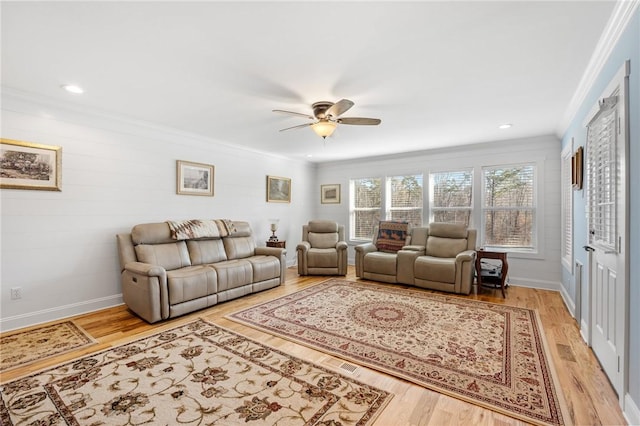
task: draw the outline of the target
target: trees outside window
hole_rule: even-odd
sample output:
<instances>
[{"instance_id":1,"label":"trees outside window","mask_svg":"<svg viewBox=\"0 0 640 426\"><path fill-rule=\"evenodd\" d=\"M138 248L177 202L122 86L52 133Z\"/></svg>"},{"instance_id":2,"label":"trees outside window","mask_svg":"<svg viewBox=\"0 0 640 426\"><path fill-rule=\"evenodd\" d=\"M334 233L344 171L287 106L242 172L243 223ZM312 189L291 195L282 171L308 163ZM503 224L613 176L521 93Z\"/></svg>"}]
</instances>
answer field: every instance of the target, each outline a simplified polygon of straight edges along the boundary
<instances>
[{"instance_id":1,"label":"trees outside window","mask_svg":"<svg viewBox=\"0 0 640 426\"><path fill-rule=\"evenodd\" d=\"M371 240L374 227L379 223L382 201L382 178L361 178L350 180L350 239L355 240Z\"/></svg>"},{"instance_id":2,"label":"trees outside window","mask_svg":"<svg viewBox=\"0 0 640 426\"><path fill-rule=\"evenodd\" d=\"M430 222L458 222L470 226L472 214L473 170L462 170L460 171L453 171L437 172L431 173L429 182L430 186Z\"/></svg>"},{"instance_id":3,"label":"trees outside window","mask_svg":"<svg viewBox=\"0 0 640 426\"><path fill-rule=\"evenodd\" d=\"M423 174L417 175L395 176L387 178L387 184L386 193L390 195L387 197L386 220L408 221L413 227L422 226L423 196Z\"/></svg>"},{"instance_id":4,"label":"trees outside window","mask_svg":"<svg viewBox=\"0 0 640 426\"><path fill-rule=\"evenodd\" d=\"M531 250L534 249L535 199L534 192L535 176L535 167L531 164L483 168L483 246Z\"/></svg>"}]
</instances>

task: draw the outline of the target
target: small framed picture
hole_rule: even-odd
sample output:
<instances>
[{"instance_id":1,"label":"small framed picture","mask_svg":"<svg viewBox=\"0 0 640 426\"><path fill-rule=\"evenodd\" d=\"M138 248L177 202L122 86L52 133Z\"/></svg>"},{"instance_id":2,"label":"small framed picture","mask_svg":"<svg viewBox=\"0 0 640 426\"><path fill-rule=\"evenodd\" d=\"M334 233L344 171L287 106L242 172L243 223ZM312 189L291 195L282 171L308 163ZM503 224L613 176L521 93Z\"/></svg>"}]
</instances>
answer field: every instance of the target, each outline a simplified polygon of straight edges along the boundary
<instances>
[{"instance_id":1,"label":"small framed picture","mask_svg":"<svg viewBox=\"0 0 640 426\"><path fill-rule=\"evenodd\" d=\"M267 185L266 189L267 195L267 202L274 202L289 203L291 200L291 179L289 178L273 176L267 176Z\"/></svg>"},{"instance_id":2,"label":"small framed picture","mask_svg":"<svg viewBox=\"0 0 640 426\"><path fill-rule=\"evenodd\" d=\"M327 184L325 185L321 185L321 204L340 204L340 184Z\"/></svg>"},{"instance_id":3,"label":"small framed picture","mask_svg":"<svg viewBox=\"0 0 640 426\"><path fill-rule=\"evenodd\" d=\"M214 166L212 165L177 160L177 194L186 195L214 196Z\"/></svg>"},{"instance_id":4,"label":"small framed picture","mask_svg":"<svg viewBox=\"0 0 640 426\"><path fill-rule=\"evenodd\" d=\"M52 146L6 139L0 139L0 188L38 190L61 191L61 162L62 148L58 146Z\"/></svg>"}]
</instances>

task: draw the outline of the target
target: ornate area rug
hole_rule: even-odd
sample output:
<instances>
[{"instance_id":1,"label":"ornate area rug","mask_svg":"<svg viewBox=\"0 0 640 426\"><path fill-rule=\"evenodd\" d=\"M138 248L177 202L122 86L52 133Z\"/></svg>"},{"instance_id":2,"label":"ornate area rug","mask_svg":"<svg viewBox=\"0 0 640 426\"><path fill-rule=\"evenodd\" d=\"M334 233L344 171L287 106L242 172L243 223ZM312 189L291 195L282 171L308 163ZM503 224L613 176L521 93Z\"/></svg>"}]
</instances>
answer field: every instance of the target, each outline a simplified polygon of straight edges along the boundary
<instances>
[{"instance_id":1,"label":"ornate area rug","mask_svg":"<svg viewBox=\"0 0 640 426\"><path fill-rule=\"evenodd\" d=\"M77 349L96 343L83 329L70 320L55 324L42 326L23 331L12 332L0 335L0 372L1 372L39 360Z\"/></svg>"},{"instance_id":2,"label":"ornate area rug","mask_svg":"<svg viewBox=\"0 0 640 426\"><path fill-rule=\"evenodd\" d=\"M158 424L204 425L217 424L226 425L306 425L370 425L393 395L316 365L297 359L203 320L199 320L127 344L104 351L28 376L0 385L0 425L32 424L45 425L124 425Z\"/></svg>"},{"instance_id":3,"label":"ornate area rug","mask_svg":"<svg viewBox=\"0 0 640 426\"><path fill-rule=\"evenodd\" d=\"M332 279L298 292L231 314L228 318L416 383L425 387L531 423L557 426L571 421L547 351L537 311L399 288L395 286Z\"/></svg>"}]
</instances>

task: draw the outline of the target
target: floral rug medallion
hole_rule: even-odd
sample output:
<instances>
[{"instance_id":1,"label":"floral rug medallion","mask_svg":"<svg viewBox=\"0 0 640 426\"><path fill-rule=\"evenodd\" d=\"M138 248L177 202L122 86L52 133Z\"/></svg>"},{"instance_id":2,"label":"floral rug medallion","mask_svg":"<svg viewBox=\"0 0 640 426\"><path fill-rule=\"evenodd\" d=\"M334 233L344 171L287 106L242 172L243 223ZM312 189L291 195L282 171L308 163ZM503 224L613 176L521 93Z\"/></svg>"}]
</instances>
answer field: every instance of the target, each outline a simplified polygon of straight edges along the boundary
<instances>
[{"instance_id":1,"label":"floral rug medallion","mask_svg":"<svg viewBox=\"0 0 640 426\"><path fill-rule=\"evenodd\" d=\"M84 347L95 343L94 339L80 327L71 321L65 321L60 323L45 325L22 331L3 333L0 337L0 373L29 363Z\"/></svg>"},{"instance_id":2,"label":"floral rug medallion","mask_svg":"<svg viewBox=\"0 0 640 426\"><path fill-rule=\"evenodd\" d=\"M159 333L0 385L0 425L32 424L45 425L120 425L163 424L199 425L211 424L232 425L369 425L392 398L391 394L325 368L293 357L203 320L200 320Z\"/></svg>"},{"instance_id":3,"label":"floral rug medallion","mask_svg":"<svg viewBox=\"0 0 640 426\"><path fill-rule=\"evenodd\" d=\"M411 381L425 387L531 423L545 425L563 425L571 422L547 351L537 311L402 288L396 286L331 279L322 283L283 297L231 314L228 318L346 359Z\"/></svg>"}]
</instances>

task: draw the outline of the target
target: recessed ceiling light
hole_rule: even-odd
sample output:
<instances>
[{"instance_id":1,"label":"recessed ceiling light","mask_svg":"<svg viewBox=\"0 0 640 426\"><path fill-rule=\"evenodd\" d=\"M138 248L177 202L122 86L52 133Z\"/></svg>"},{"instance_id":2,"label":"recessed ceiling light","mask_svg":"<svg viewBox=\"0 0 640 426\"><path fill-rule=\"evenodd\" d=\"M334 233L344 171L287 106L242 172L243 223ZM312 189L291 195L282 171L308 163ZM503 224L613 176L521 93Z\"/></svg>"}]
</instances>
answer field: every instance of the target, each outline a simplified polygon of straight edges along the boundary
<instances>
[{"instance_id":1,"label":"recessed ceiling light","mask_svg":"<svg viewBox=\"0 0 640 426\"><path fill-rule=\"evenodd\" d=\"M500 124L499 129L508 129L512 127L512 124L508 123L506 123L501 125Z\"/></svg>"},{"instance_id":2,"label":"recessed ceiling light","mask_svg":"<svg viewBox=\"0 0 640 426\"><path fill-rule=\"evenodd\" d=\"M76 85L72 85L68 84L70 85L63 85L60 87L68 92L76 94L81 94L85 91L82 88Z\"/></svg>"}]
</instances>

